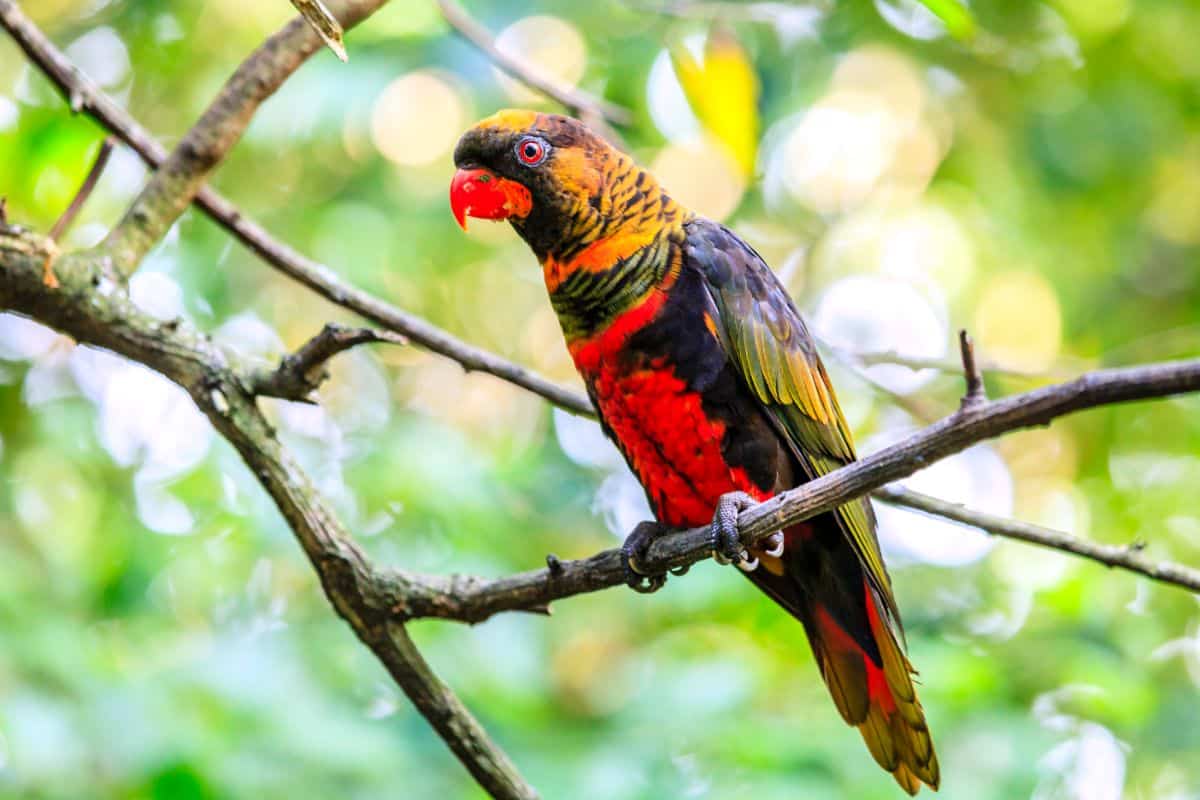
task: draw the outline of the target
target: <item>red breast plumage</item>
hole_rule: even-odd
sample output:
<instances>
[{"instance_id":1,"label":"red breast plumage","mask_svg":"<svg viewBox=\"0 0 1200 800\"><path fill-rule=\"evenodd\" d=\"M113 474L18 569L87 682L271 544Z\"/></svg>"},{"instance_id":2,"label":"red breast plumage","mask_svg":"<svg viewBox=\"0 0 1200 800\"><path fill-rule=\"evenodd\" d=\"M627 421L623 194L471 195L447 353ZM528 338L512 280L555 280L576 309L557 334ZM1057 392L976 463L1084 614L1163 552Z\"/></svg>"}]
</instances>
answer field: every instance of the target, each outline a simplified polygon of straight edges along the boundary
<instances>
[{"instance_id":1,"label":"red breast plumage","mask_svg":"<svg viewBox=\"0 0 1200 800\"><path fill-rule=\"evenodd\" d=\"M757 253L731 231L680 206L646 172L574 119L525 111L504 111L477 124L459 142L450 204L461 222L467 216L508 219L538 257L571 354L597 408L601 423L642 483L658 521L674 527L707 525L723 495L737 491L761 500L855 460L851 437L814 344L785 290ZM939 783L938 763L904 650L900 618L879 549L872 509L864 498L785 531L750 551L749 579L803 623L821 673L844 720L858 728L876 761L909 793Z\"/></svg>"}]
</instances>

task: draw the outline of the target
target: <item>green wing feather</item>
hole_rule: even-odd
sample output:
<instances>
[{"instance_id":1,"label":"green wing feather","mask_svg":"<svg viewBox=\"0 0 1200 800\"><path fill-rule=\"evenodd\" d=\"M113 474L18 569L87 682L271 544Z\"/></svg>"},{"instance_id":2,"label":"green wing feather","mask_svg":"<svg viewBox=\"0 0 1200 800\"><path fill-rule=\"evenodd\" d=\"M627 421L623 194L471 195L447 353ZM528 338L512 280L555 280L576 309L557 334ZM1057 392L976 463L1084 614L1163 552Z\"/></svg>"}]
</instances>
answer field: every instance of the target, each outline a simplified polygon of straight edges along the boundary
<instances>
[{"instance_id":1,"label":"green wing feather","mask_svg":"<svg viewBox=\"0 0 1200 800\"><path fill-rule=\"evenodd\" d=\"M689 224L685 248L686 262L703 272L717 313L716 326L729 355L753 393L762 402L812 480L855 460L852 438L826 372L808 330L779 280L756 252L725 227L700 219ZM899 616L876 536L874 515L867 498L859 498L838 508L834 514L889 615L898 626Z\"/></svg>"}]
</instances>

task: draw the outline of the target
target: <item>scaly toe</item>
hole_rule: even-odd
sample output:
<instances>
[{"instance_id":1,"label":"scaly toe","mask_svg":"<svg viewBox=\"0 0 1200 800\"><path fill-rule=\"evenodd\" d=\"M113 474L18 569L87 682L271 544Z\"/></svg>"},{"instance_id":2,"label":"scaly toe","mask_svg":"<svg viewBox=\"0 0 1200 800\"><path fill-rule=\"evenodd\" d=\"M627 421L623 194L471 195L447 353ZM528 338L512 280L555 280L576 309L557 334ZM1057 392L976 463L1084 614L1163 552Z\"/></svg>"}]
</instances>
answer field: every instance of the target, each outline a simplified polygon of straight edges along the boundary
<instances>
[{"instance_id":1,"label":"scaly toe","mask_svg":"<svg viewBox=\"0 0 1200 800\"><path fill-rule=\"evenodd\" d=\"M626 584L637 593L652 593L662 588L666 581L666 573L650 574L644 572L641 566L649 546L666 529L654 522L641 522L623 543L621 550L625 573Z\"/></svg>"},{"instance_id":2,"label":"scaly toe","mask_svg":"<svg viewBox=\"0 0 1200 800\"><path fill-rule=\"evenodd\" d=\"M714 559L722 565L741 561L744 550L738 531L738 518L740 511L755 504L754 499L744 492L733 492L722 495L719 499L711 525L711 547Z\"/></svg>"}]
</instances>

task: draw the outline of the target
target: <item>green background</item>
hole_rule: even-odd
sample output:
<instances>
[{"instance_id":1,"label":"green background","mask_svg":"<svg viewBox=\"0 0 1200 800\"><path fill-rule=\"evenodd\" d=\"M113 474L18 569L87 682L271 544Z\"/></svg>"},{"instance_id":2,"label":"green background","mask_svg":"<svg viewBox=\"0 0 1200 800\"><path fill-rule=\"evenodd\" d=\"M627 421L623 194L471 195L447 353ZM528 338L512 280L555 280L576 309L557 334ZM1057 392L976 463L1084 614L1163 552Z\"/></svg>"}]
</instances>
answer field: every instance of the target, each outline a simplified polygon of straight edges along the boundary
<instances>
[{"instance_id":1,"label":"green background","mask_svg":"<svg viewBox=\"0 0 1200 800\"><path fill-rule=\"evenodd\" d=\"M993 375L992 394L1014 393L1092 367L1196 355L1200 333L1200 6L1183 0L1014 2L936 3L952 32L916 3L682 4L683 17L618 3L471 2L471 13L495 32L531 15L552 15L585 43L579 85L635 110L624 137L639 160L682 182L703 127L680 102L647 108L663 86L664 43L702 43L715 7L735 34L762 90L745 123L759 143L755 174L742 180L697 158L696 205L730 209L726 219L778 268L819 331L884 350L927 347L950 358L956 328L975 331L983 358L1033 375ZM214 439L188 402L142 369L81 349L11 317L0 317L0 796L49 798L476 798L481 792L328 606L282 520L228 446ZM885 798L900 794L828 701L799 626L727 569L705 563L650 598L619 589L557 603L551 618L509 614L474 628L428 620L412 627L428 658L547 798ZM1187 592L1014 543L988 544L895 511L883 531L949 798L1180 798L1200 796L1200 607ZM395 0L348 37L348 65L322 51L266 104L214 183L272 232L353 282L474 342L566 382L574 379L532 258L508 228L474 222L467 236L456 229L445 202L454 136L474 119L518 103L480 55L446 28L432 2ZM613 546L641 502L590 427L557 417L540 399L417 350L384 345L339 357L319 409L268 403L274 421L376 561L418 570L499 575ZM970 454L920 488L1108 542L1146 541L1150 554L1193 564L1200 559L1200 400L1185 398L1088 412ZM239 61L292 13L283 0L37 0L25 10L168 147L178 140ZM188 212L135 278L134 296L166 316L182 313L232 346L268 358L346 315L279 276L196 211ZM0 37L0 188L13 220L45 231L71 199L105 132L67 107L11 42ZM866 451L956 406L958 376L874 370L868 377L909 394L899 400L844 364L830 363L842 401ZM66 244L91 245L114 223L145 177L135 158L120 147Z\"/></svg>"}]
</instances>

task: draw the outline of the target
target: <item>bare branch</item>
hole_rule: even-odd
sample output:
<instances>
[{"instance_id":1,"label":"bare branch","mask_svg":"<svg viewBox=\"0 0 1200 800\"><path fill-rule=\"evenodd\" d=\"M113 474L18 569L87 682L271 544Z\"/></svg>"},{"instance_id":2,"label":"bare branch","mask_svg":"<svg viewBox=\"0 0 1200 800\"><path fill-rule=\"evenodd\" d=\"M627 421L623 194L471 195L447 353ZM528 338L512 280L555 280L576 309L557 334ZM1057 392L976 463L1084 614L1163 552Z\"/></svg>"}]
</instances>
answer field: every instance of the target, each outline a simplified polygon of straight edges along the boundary
<instances>
[{"instance_id":1,"label":"bare branch","mask_svg":"<svg viewBox=\"0 0 1200 800\"><path fill-rule=\"evenodd\" d=\"M112 136L106 136L101 143L100 148L94 161L83 182L65 211L54 224L49 233L49 238L56 241L60 240L90 196L107 164L113 148L113 140Z\"/></svg>"},{"instance_id":2,"label":"bare branch","mask_svg":"<svg viewBox=\"0 0 1200 800\"><path fill-rule=\"evenodd\" d=\"M1023 428L1045 424L1065 414L1098 406L1200 391L1200 359L1094 372L1070 381L996 401L987 401L949 416L896 444L743 511L738 521L742 541L748 545L776 531L831 510L853 498L871 492L983 440ZM558 569L528 572L492 581L470 578L431 579L397 573L390 574L392 600L401 616L441 616L475 622L501 611L547 604L558 599L625 583L619 550L613 549L579 561L558 561ZM647 571L657 573L710 558L711 532L707 526L666 534L651 545L643 562ZM1021 523L984 518L980 526L998 533L1021 529ZM1145 575L1185 575L1188 568L1166 563ZM944 516L974 525L976 516L950 510ZM1191 586L1178 580L1166 579L1170 583ZM1063 552L1083 554L1067 546ZM1036 543L1051 546L1049 538Z\"/></svg>"},{"instance_id":3,"label":"bare branch","mask_svg":"<svg viewBox=\"0 0 1200 800\"><path fill-rule=\"evenodd\" d=\"M1041 526L967 509L962 506L905 489L895 484L875 491L874 496L891 504L920 511L935 517L948 519L978 528L986 532L1085 558L1107 566L1140 574L1153 580L1178 586L1196 592L1200 592L1200 571L1177 563L1156 561L1146 556L1140 543L1125 545L1113 545L1087 541L1071 535Z\"/></svg>"},{"instance_id":4,"label":"bare branch","mask_svg":"<svg viewBox=\"0 0 1200 800\"><path fill-rule=\"evenodd\" d=\"M580 415L595 415L588 397L550 381L530 370L463 341L423 319L356 288L340 279L332 269L305 257L287 245L271 237L263 227L247 217L231 202L206 185L194 198L203 210L272 266L336 304L346 308L383 327L403 335L431 351L458 362L467 370L485 372L539 395L563 409ZM30 58L68 98L79 98L80 107L127 144L151 167L158 168L167 158L166 150L120 106L98 89L25 17L11 0L0 0L0 21Z\"/></svg>"},{"instance_id":5,"label":"bare branch","mask_svg":"<svg viewBox=\"0 0 1200 800\"><path fill-rule=\"evenodd\" d=\"M907 367L914 370L931 369L949 375L957 376L963 374L961 361L948 358L921 357L903 354L893 350L869 351L854 350L837 345L821 337L817 337L819 344L832 354L864 366L887 364ZM1044 380L1056 378L1063 379L1079 372L1079 370L1070 371L1060 367L1041 372L1021 369L990 361L976 359L980 373L1026 380ZM1081 360L1080 366L1085 366Z\"/></svg>"},{"instance_id":6,"label":"bare branch","mask_svg":"<svg viewBox=\"0 0 1200 800\"><path fill-rule=\"evenodd\" d=\"M303 19L294 19L262 44L239 66L201 117L158 168L121 220L110 232L103 245L118 272L128 276L192 202L211 174L241 137L257 109L300 66L322 45L321 39ZM387 0L342 0L334 6L348 29L379 8Z\"/></svg>"},{"instance_id":7,"label":"bare branch","mask_svg":"<svg viewBox=\"0 0 1200 800\"><path fill-rule=\"evenodd\" d=\"M393 332L364 328L352 328L330 323L295 352L284 357L276 368L259 370L250 376L248 387L252 394L308 402L311 396L328 377L327 362L336 355L361 344L383 342L402 345L408 343L407 339Z\"/></svg>"},{"instance_id":8,"label":"bare branch","mask_svg":"<svg viewBox=\"0 0 1200 800\"><path fill-rule=\"evenodd\" d=\"M438 4L444 18L455 30L482 52L499 68L510 76L552 99L574 113L588 123L597 127L611 139L620 140L605 122L628 126L634 118L630 110L580 90L566 87L540 74L526 63L505 53L498 48L491 33L476 21L454 0L438 0Z\"/></svg>"},{"instance_id":9,"label":"bare branch","mask_svg":"<svg viewBox=\"0 0 1200 800\"><path fill-rule=\"evenodd\" d=\"M927 424L941 417L944 412L936 408L929 399L916 395L903 394L896 391L870 373L852 352L836 347L828 346L827 350L830 355L850 371L873 391L884 397L922 423Z\"/></svg>"},{"instance_id":10,"label":"bare branch","mask_svg":"<svg viewBox=\"0 0 1200 800\"><path fill-rule=\"evenodd\" d=\"M501 612L546 610L552 602L625 584L626 577L619 549L611 549L581 560L555 560L546 568L494 579L466 575L434 576L393 570L380 573L381 589L389 599L390 608L402 620L429 617L478 624ZM991 534L1039 546L1145 576L1150 579L1200 593L1200 571L1181 564L1148 558L1138 543L1123 546L1092 543L1053 529L975 511L892 484L873 491L872 496L882 501L981 529ZM654 552L654 570L708 558L708 553L687 545L683 537L675 534L664 550Z\"/></svg>"},{"instance_id":11,"label":"bare branch","mask_svg":"<svg viewBox=\"0 0 1200 800\"><path fill-rule=\"evenodd\" d=\"M0 232L0 309L17 311L68 334L77 341L108 349L156 370L185 389L218 432L233 445L280 510L315 569L330 603L368 646L476 780L496 799L529 800L538 796L448 688L435 677L393 615L374 570L290 453L281 443L247 390L245 369L184 320L167 325L139 310L122 287L103 289L103 258L92 252L65 255L58 261L59 289L50 289L41 281L41 266L51 244L44 238L20 229L6 228Z\"/></svg>"},{"instance_id":12,"label":"bare branch","mask_svg":"<svg viewBox=\"0 0 1200 800\"><path fill-rule=\"evenodd\" d=\"M47 287L57 288L59 283L53 267L55 261L59 254L57 242L68 228L92 192L107 162L113 146L111 137L106 137L102 142L99 152L82 185L64 212L51 228L49 235L49 247L43 266L43 282Z\"/></svg>"},{"instance_id":13,"label":"bare branch","mask_svg":"<svg viewBox=\"0 0 1200 800\"><path fill-rule=\"evenodd\" d=\"M263 228L245 217L235 206L208 187L202 188L196 201L213 217L269 263L335 303L355 311L382 326L407 336L414 342L462 364L466 369L486 372L542 396L560 408L585 416L595 416L590 400L487 351L469 345L424 320L342 282L328 267L310 260L270 236ZM30 57L66 95L81 97L81 107L132 147L152 167L162 162L166 155L160 145L120 107L91 84L8 0L0 0L0 20ZM892 353L849 353L849 357L866 364L896 363L914 368L931 368L957 373L961 368L947 361L915 359ZM984 371L1026 378L1045 377L984 363ZM548 599L577 593L571 590ZM614 584L601 582L593 590ZM564 565L584 562L560 562Z\"/></svg>"},{"instance_id":14,"label":"bare branch","mask_svg":"<svg viewBox=\"0 0 1200 800\"><path fill-rule=\"evenodd\" d=\"M291 0L292 4L311 26L340 61L346 62L348 57L343 40L343 30L341 25L320 0Z\"/></svg>"},{"instance_id":15,"label":"bare branch","mask_svg":"<svg viewBox=\"0 0 1200 800\"><path fill-rule=\"evenodd\" d=\"M966 387L966 391L960 403L960 408L965 410L978 405L987 401L986 392L982 376L976 363L973 341L966 330L962 329L959 333L960 350Z\"/></svg>"}]
</instances>

